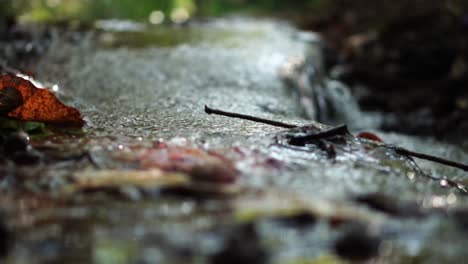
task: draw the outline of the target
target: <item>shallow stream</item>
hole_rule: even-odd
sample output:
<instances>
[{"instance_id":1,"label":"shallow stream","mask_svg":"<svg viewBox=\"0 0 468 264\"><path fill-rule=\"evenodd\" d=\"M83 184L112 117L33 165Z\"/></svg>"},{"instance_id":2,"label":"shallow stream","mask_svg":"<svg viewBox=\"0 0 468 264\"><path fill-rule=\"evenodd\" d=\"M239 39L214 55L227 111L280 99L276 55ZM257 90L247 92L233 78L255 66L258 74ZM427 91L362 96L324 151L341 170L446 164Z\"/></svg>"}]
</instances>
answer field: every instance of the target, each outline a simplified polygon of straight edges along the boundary
<instances>
[{"instance_id":1,"label":"shallow stream","mask_svg":"<svg viewBox=\"0 0 468 264\"><path fill-rule=\"evenodd\" d=\"M356 227L362 236L369 231L379 239L376 263L461 263L467 256L468 199L465 194L447 182L456 181L462 186L468 184L466 172L419 160L414 161L376 143L346 135L343 142L332 142L337 155L332 158L315 146L291 148L278 144L275 137L286 129L235 119L205 114L204 105L295 124L327 127L312 120L294 87L284 76L295 70L300 72L310 66L317 70L307 72L307 78L293 80L313 90L313 85L322 85L339 114L333 121L347 123L353 134L368 128L377 134L387 143L459 161L468 161L468 152L460 147L437 142L433 140L377 131L378 114L361 113L344 86L320 75L321 55L320 43L315 35L301 32L282 22L241 18L229 18L178 26L156 27L127 22L110 21L98 23L96 29L80 33L58 31L54 33L48 51L28 66L38 80L55 85L54 89L64 101L80 109L87 123L81 135L58 135L36 142L37 147L62 145L65 152L88 150L94 162L65 162L25 169L22 173L30 178L22 184L29 192L9 191L2 204L8 224L19 230L6 263L220 263L219 258L245 260L254 263L338 263L344 261L336 255L336 241ZM149 147L159 141L219 151L233 160L241 175L233 195L200 199L199 195L167 196L159 188L123 186L116 191L69 194L65 190L69 179L84 171L100 169L130 169L133 163L119 161L131 159L135 148ZM357 236L344 243L358 243L362 237ZM372 251L372 247L364 246L355 250ZM285 77L304 78L294 74Z\"/></svg>"}]
</instances>

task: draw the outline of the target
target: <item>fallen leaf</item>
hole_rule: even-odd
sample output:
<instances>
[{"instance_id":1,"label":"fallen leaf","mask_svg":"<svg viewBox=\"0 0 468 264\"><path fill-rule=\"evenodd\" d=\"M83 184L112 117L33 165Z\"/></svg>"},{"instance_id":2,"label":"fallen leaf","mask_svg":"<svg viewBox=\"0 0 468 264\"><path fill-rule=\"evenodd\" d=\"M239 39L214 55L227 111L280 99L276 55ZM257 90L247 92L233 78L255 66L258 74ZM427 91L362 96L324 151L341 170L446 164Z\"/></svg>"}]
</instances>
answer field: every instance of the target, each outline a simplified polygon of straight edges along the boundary
<instances>
[{"instance_id":1,"label":"fallen leaf","mask_svg":"<svg viewBox=\"0 0 468 264\"><path fill-rule=\"evenodd\" d=\"M191 176L191 179L195 181L219 183L234 183L239 173L230 161L222 158L221 154L216 154L200 149L187 146L172 146L165 144L160 144L149 150L141 157L140 163L143 168L158 168L166 171L179 172L185 173Z\"/></svg>"},{"instance_id":2,"label":"fallen leaf","mask_svg":"<svg viewBox=\"0 0 468 264\"><path fill-rule=\"evenodd\" d=\"M358 134L357 137L360 138L366 139L379 142L383 142L383 140L379 137L373 133L369 132L362 132Z\"/></svg>"},{"instance_id":3,"label":"fallen leaf","mask_svg":"<svg viewBox=\"0 0 468 264\"><path fill-rule=\"evenodd\" d=\"M19 119L25 121L37 121L51 123L77 125L82 125L84 122L81 117L80 113L77 109L67 106L60 102L52 92L46 89L37 88L29 81L17 76L11 75L0 75L0 90L14 88L18 90L21 94L23 101L22 105L11 111L7 114L9 117Z\"/></svg>"},{"instance_id":4,"label":"fallen leaf","mask_svg":"<svg viewBox=\"0 0 468 264\"><path fill-rule=\"evenodd\" d=\"M142 187L171 186L189 183L187 178L182 174L168 173L162 171L158 169L154 169L150 170L103 170L93 171L95 170L86 171L75 174L74 178L75 182L75 187L82 189L110 187L129 186L127 185Z\"/></svg>"}]
</instances>

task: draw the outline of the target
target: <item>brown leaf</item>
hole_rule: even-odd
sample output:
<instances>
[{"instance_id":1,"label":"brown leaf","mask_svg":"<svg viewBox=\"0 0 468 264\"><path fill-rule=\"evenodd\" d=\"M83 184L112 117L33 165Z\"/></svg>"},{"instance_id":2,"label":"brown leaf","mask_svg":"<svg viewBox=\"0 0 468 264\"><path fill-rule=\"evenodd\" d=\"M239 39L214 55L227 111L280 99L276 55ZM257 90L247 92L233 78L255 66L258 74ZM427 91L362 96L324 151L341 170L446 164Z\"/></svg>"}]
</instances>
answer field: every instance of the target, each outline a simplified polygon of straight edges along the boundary
<instances>
[{"instance_id":1,"label":"brown leaf","mask_svg":"<svg viewBox=\"0 0 468 264\"><path fill-rule=\"evenodd\" d=\"M239 173L232 162L225 158L221 155L214 152L209 152L201 149L188 146L173 146L162 143L149 150L141 157L140 164L144 169L153 168L157 168L167 171L186 173L191 176L191 179L195 181L223 183L234 183L238 177Z\"/></svg>"},{"instance_id":2,"label":"brown leaf","mask_svg":"<svg viewBox=\"0 0 468 264\"><path fill-rule=\"evenodd\" d=\"M86 171L75 174L74 178L76 182L75 186L79 189L106 187L133 186L145 187L166 186L175 186L189 183L188 179L184 175L175 173L168 173L155 168L150 170L112 170Z\"/></svg>"},{"instance_id":3,"label":"brown leaf","mask_svg":"<svg viewBox=\"0 0 468 264\"><path fill-rule=\"evenodd\" d=\"M7 116L26 121L37 121L51 123L77 125L83 125L84 122L81 117L80 112L76 109L65 105L58 100L52 92L46 89L41 89L36 87L29 81L17 76L9 75L0 75L0 90L15 88L21 93L23 104L15 109L9 112Z\"/></svg>"}]
</instances>

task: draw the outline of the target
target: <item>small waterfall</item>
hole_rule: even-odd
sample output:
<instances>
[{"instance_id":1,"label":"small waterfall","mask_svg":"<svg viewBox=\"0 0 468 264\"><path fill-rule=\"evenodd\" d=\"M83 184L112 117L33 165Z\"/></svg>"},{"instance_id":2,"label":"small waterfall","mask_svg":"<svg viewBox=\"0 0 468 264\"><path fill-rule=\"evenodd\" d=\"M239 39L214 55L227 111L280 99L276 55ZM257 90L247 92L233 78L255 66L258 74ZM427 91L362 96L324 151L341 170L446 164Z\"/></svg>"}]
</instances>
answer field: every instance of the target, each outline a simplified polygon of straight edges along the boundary
<instances>
[{"instance_id":1,"label":"small waterfall","mask_svg":"<svg viewBox=\"0 0 468 264\"><path fill-rule=\"evenodd\" d=\"M336 80L325 79L322 85L315 89L320 89L321 96L325 97L327 111L328 115L324 115L320 121L327 124L331 124L335 125L344 123L354 130L373 129L377 128L382 124L383 118L381 114L361 111L356 99L351 92L348 86L343 83Z\"/></svg>"},{"instance_id":2,"label":"small waterfall","mask_svg":"<svg viewBox=\"0 0 468 264\"><path fill-rule=\"evenodd\" d=\"M383 123L383 116L379 113L365 112L361 111L356 99L351 92L348 86L343 83L328 77L324 69L323 62L323 49L317 49L317 45L315 42L313 50L316 52L309 53L307 59L295 58L288 62L282 70L282 76L288 86L297 97L304 110L304 117L329 125L347 124L349 128L353 130L372 129L378 128Z\"/></svg>"}]
</instances>

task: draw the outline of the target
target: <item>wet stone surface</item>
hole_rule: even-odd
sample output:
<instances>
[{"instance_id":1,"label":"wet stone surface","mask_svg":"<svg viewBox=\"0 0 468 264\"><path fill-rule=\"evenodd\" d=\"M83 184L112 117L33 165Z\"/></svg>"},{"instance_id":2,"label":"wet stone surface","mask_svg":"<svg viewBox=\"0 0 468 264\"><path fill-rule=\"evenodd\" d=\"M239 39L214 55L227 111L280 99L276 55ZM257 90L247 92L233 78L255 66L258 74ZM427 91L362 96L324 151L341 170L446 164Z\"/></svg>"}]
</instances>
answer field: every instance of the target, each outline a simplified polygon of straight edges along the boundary
<instances>
[{"instance_id":1,"label":"wet stone surface","mask_svg":"<svg viewBox=\"0 0 468 264\"><path fill-rule=\"evenodd\" d=\"M242 19L221 19L182 27L147 28L143 25L119 32L110 24L86 33L79 33L80 41L70 41L70 37L53 34L48 51L28 67L38 80L55 85L50 86L64 101L80 109L87 123L83 133L61 132L27 142L27 151L43 157L37 163L19 164L7 156L1 168L2 175L0 188L4 191L0 207L6 213L0 228L17 239L2 244L7 263L232 263L334 263L346 259L442 263L463 260L466 246L465 208L468 202L461 188L454 188L454 181L464 187L466 176L463 172L403 157L382 143L346 134L292 143L290 138L327 130L326 126L307 120L303 106L279 74L293 61L305 61L320 66L320 48L288 25L277 22ZM386 142L462 161L467 159L468 154L461 149L428 140L392 134L378 133ZM288 130L250 122L204 114L204 105L304 126ZM24 148L24 140L3 145L3 150Z\"/></svg>"}]
</instances>

